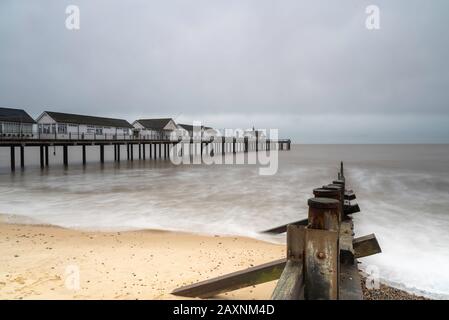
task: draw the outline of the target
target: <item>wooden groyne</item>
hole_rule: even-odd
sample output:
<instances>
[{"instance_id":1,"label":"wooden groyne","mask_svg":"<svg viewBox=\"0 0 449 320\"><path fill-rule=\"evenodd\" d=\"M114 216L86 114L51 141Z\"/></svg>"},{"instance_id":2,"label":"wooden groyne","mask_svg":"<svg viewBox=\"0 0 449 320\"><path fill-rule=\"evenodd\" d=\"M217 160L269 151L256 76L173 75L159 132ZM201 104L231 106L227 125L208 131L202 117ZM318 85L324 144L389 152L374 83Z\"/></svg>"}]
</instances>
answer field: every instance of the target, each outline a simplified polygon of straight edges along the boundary
<instances>
[{"instance_id":1,"label":"wooden groyne","mask_svg":"<svg viewBox=\"0 0 449 320\"><path fill-rule=\"evenodd\" d=\"M114 161L119 162L125 157L121 153L121 146L126 146L126 160L133 161L135 156L134 152L137 145L138 151L136 155L140 160L153 159L168 159L169 157L171 148L177 148L188 145L190 156L201 155L205 152L206 147L213 145L214 152L223 154L230 153L258 151L281 150L291 150L291 139L279 139L275 140L271 139L220 137L215 137L199 139L194 138L173 140L165 139L153 139L146 137L120 136L114 135L107 136L101 135L89 137L64 135L62 138L56 134L47 137L9 136L0 136L0 147L6 148L10 148L10 165L11 171L16 171L16 152L20 160L20 168L25 169L25 148L39 148L39 164L42 169L49 166L49 148L58 146L62 148L62 162L64 166L68 166L70 147L81 146L82 165L86 165L86 146L98 146L98 159L101 163L105 163L105 146L112 146L114 149Z\"/></svg>"},{"instance_id":2,"label":"wooden groyne","mask_svg":"<svg viewBox=\"0 0 449 320\"><path fill-rule=\"evenodd\" d=\"M314 197L308 200L309 211L307 219L300 220L264 231L266 233L275 234L286 233L286 258L270 262L257 266L175 289L172 294L180 296L207 298L222 293L279 279L271 298L278 300L359 300L363 297L357 259L382 252L377 240L373 234L354 239L354 224L352 215L360 211L354 191L346 190L346 182L342 162L338 178L329 184L312 190Z\"/></svg>"}]
</instances>

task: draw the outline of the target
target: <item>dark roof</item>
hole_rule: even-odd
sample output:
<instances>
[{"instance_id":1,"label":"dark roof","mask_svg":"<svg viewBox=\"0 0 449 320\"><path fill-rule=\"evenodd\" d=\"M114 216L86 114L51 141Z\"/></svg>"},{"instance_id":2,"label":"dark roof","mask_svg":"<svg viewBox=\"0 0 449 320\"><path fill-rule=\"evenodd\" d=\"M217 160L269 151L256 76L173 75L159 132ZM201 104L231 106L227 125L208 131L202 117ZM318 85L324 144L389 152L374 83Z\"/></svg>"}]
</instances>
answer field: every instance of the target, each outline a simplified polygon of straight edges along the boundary
<instances>
[{"instance_id":1,"label":"dark roof","mask_svg":"<svg viewBox=\"0 0 449 320\"><path fill-rule=\"evenodd\" d=\"M179 126L180 126L184 129L188 131L193 132L193 127L194 127L193 125L183 124L179 124ZM201 129L205 129L205 127L203 126L201 126Z\"/></svg>"},{"instance_id":2,"label":"dark roof","mask_svg":"<svg viewBox=\"0 0 449 320\"><path fill-rule=\"evenodd\" d=\"M77 124L94 125L112 127L128 128L132 128L132 125L127 121L123 119L106 118L102 117L91 116L72 114L67 113L53 112L45 111L46 115L47 114L57 122L62 123L70 123Z\"/></svg>"},{"instance_id":3,"label":"dark roof","mask_svg":"<svg viewBox=\"0 0 449 320\"><path fill-rule=\"evenodd\" d=\"M0 107L0 121L20 122L25 123L36 123L34 119L30 116L23 110L22 109L4 108Z\"/></svg>"},{"instance_id":4,"label":"dark roof","mask_svg":"<svg viewBox=\"0 0 449 320\"><path fill-rule=\"evenodd\" d=\"M147 129L152 129L161 130L173 119L171 118L162 118L160 119L143 119L135 120L138 122Z\"/></svg>"}]
</instances>

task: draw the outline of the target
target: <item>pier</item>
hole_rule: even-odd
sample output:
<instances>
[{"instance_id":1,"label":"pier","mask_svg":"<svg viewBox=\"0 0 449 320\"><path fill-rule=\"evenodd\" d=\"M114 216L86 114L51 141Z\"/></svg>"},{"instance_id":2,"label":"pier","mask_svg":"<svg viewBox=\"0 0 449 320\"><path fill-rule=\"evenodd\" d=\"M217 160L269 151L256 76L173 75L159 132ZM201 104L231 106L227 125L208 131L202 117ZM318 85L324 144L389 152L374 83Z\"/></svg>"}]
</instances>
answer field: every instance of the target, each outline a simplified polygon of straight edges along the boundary
<instances>
[{"instance_id":1,"label":"pier","mask_svg":"<svg viewBox=\"0 0 449 320\"><path fill-rule=\"evenodd\" d=\"M67 135L49 134L51 135L25 136L0 136L0 148L10 148L10 168L14 173L17 165L16 157L20 158L20 170L25 169L26 161L25 148L39 148L39 165L43 169L49 166L49 147L62 147L62 163L67 168L69 164L70 147L81 146L82 165L86 165L86 146L98 146L98 162L105 163L105 146L112 146L114 151L114 161L119 162L123 160L132 161L136 159L142 160L163 159L169 159L171 148L178 148L187 144L190 156L201 155L212 145L215 153L219 152L223 155L228 153L268 151L272 150L287 151L291 149L291 139L276 139L278 140L252 138L248 137L243 138L227 137L214 137L198 139L191 138L174 140L168 139L155 139L143 136L138 137L127 135L120 136L116 135ZM126 157L121 152L122 146L126 147ZM138 149L135 155L135 145Z\"/></svg>"}]
</instances>

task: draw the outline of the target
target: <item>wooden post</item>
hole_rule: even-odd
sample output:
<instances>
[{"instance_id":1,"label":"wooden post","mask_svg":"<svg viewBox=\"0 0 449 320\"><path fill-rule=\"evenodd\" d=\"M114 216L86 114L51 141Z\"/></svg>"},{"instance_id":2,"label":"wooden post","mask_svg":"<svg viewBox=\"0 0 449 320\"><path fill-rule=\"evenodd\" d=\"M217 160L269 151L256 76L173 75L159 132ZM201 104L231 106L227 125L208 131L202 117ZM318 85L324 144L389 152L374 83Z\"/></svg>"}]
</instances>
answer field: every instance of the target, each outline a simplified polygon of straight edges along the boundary
<instances>
[{"instance_id":1,"label":"wooden post","mask_svg":"<svg viewBox=\"0 0 449 320\"><path fill-rule=\"evenodd\" d=\"M141 143L138 143L138 155L140 161L142 157L141 147Z\"/></svg>"},{"instance_id":2,"label":"wooden post","mask_svg":"<svg viewBox=\"0 0 449 320\"><path fill-rule=\"evenodd\" d=\"M48 168L49 164L49 146L47 145L44 146L45 156L45 166L47 166Z\"/></svg>"},{"instance_id":3,"label":"wooden post","mask_svg":"<svg viewBox=\"0 0 449 320\"><path fill-rule=\"evenodd\" d=\"M114 146L114 161L117 161L117 145L116 144L112 145Z\"/></svg>"},{"instance_id":4,"label":"wooden post","mask_svg":"<svg viewBox=\"0 0 449 320\"><path fill-rule=\"evenodd\" d=\"M127 159L129 162L130 158L130 146L128 142L127 144Z\"/></svg>"},{"instance_id":5,"label":"wooden post","mask_svg":"<svg viewBox=\"0 0 449 320\"><path fill-rule=\"evenodd\" d=\"M248 146L249 148L248 143L248 137L244 137L244 153L247 153L248 151Z\"/></svg>"},{"instance_id":6,"label":"wooden post","mask_svg":"<svg viewBox=\"0 0 449 320\"><path fill-rule=\"evenodd\" d=\"M83 165L86 165L86 145L82 145L82 159Z\"/></svg>"},{"instance_id":7,"label":"wooden post","mask_svg":"<svg viewBox=\"0 0 449 320\"><path fill-rule=\"evenodd\" d=\"M44 146L42 145L40 145L39 148L40 161L40 165L41 169L43 169L45 165L44 150Z\"/></svg>"},{"instance_id":8,"label":"wooden post","mask_svg":"<svg viewBox=\"0 0 449 320\"><path fill-rule=\"evenodd\" d=\"M339 204L339 209L338 217L339 215L339 220L341 223L343 216L343 203L342 194L340 190L335 190L338 188L332 189L318 188L313 190L313 193L316 198L328 198L338 200L340 205Z\"/></svg>"},{"instance_id":9,"label":"wooden post","mask_svg":"<svg viewBox=\"0 0 449 320\"><path fill-rule=\"evenodd\" d=\"M100 146L100 162L103 163L104 163L104 146L102 143Z\"/></svg>"},{"instance_id":10,"label":"wooden post","mask_svg":"<svg viewBox=\"0 0 449 320\"><path fill-rule=\"evenodd\" d=\"M274 300L297 300L304 299L304 275L303 271L304 261L304 249L305 231L304 226L289 225L287 228L287 262L271 298Z\"/></svg>"},{"instance_id":11,"label":"wooden post","mask_svg":"<svg viewBox=\"0 0 449 320\"><path fill-rule=\"evenodd\" d=\"M233 151L233 154L236 154L236 139L234 136L232 144Z\"/></svg>"},{"instance_id":12,"label":"wooden post","mask_svg":"<svg viewBox=\"0 0 449 320\"><path fill-rule=\"evenodd\" d=\"M338 200L326 198L313 198L308 200L309 208L309 225L305 232L305 298L311 300L333 300L338 299L338 272L339 254L338 237L339 223L338 210L340 204Z\"/></svg>"},{"instance_id":13,"label":"wooden post","mask_svg":"<svg viewBox=\"0 0 449 320\"><path fill-rule=\"evenodd\" d=\"M130 160L133 161L134 159L134 151L133 153L134 149L134 144L131 143L129 146L130 146Z\"/></svg>"},{"instance_id":14,"label":"wooden post","mask_svg":"<svg viewBox=\"0 0 449 320\"><path fill-rule=\"evenodd\" d=\"M15 146L11 146L10 149L10 155L11 167L11 171L15 171Z\"/></svg>"},{"instance_id":15,"label":"wooden post","mask_svg":"<svg viewBox=\"0 0 449 320\"><path fill-rule=\"evenodd\" d=\"M330 190L334 190L340 192L340 195L341 199L344 199L344 194L345 192L343 186L339 184L328 184L330 185L323 186L322 189ZM344 200L341 200L341 204L340 221L344 220L345 213L344 212L343 206L344 204Z\"/></svg>"},{"instance_id":16,"label":"wooden post","mask_svg":"<svg viewBox=\"0 0 449 320\"><path fill-rule=\"evenodd\" d=\"M68 147L69 146L65 145L63 147L63 162L64 166L68 166Z\"/></svg>"},{"instance_id":17,"label":"wooden post","mask_svg":"<svg viewBox=\"0 0 449 320\"><path fill-rule=\"evenodd\" d=\"M341 161L340 166L340 173L341 177L344 177L344 166L343 161Z\"/></svg>"},{"instance_id":18,"label":"wooden post","mask_svg":"<svg viewBox=\"0 0 449 320\"><path fill-rule=\"evenodd\" d=\"M160 143L158 143L159 147L159 158L162 158L161 149L162 151L162 144Z\"/></svg>"},{"instance_id":19,"label":"wooden post","mask_svg":"<svg viewBox=\"0 0 449 320\"><path fill-rule=\"evenodd\" d=\"M257 153L259 150L259 131L256 131L256 138L255 149Z\"/></svg>"},{"instance_id":20,"label":"wooden post","mask_svg":"<svg viewBox=\"0 0 449 320\"><path fill-rule=\"evenodd\" d=\"M20 157L21 169L24 169L25 164L24 163L24 157L25 159L24 152L24 147L22 144L20 147Z\"/></svg>"},{"instance_id":21,"label":"wooden post","mask_svg":"<svg viewBox=\"0 0 449 320\"><path fill-rule=\"evenodd\" d=\"M117 160L119 163L121 159L120 148L121 150L121 145L119 144L117 144Z\"/></svg>"},{"instance_id":22,"label":"wooden post","mask_svg":"<svg viewBox=\"0 0 449 320\"><path fill-rule=\"evenodd\" d=\"M146 158L146 152L145 147L146 149L146 145L144 142L142 145L143 156L143 160L147 159Z\"/></svg>"},{"instance_id":23,"label":"wooden post","mask_svg":"<svg viewBox=\"0 0 449 320\"><path fill-rule=\"evenodd\" d=\"M339 209L340 203L338 200L326 198L312 198L308 200L309 210L308 218L309 224L309 228L314 229L328 230L335 231L339 231Z\"/></svg>"},{"instance_id":24,"label":"wooden post","mask_svg":"<svg viewBox=\"0 0 449 320\"><path fill-rule=\"evenodd\" d=\"M222 140L222 155L225 155L225 150L226 152L225 147L225 138L223 135Z\"/></svg>"},{"instance_id":25,"label":"wooden post","mask_svg":"<svg viewBox=\"0 0 449 320\"><path fill-rule=\"evenodd\" d=\"M152 157L152 148L153 144L151 142L149 145L149 158L151 161Z\"/></svg>"}]
</instances>

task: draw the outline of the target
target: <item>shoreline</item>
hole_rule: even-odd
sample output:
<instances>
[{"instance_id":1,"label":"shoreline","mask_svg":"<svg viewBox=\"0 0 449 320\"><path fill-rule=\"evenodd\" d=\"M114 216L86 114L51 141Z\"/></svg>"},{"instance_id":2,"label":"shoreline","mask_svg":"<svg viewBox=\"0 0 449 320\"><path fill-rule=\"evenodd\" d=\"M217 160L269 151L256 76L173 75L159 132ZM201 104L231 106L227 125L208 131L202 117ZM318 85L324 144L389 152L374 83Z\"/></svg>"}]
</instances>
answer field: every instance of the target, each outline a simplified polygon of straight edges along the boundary
<instances>
[{"instance_id":1,"label":"shoreline","mask_svg":"<svg viewBox=\"0 0 449 320\"><path fill-rule=\"evenodd\" d=\"M51 225L35 225L0 221L0 252L3 261L0 267L0 299L184 299L170 294L175 288L285 257L285 246L240 236L216 236L159 230L111 231L107 232L74 230ZM277 281L273 281L268 283L217 295L214 299L269 299ZM380 290L364 290L365 299L426 299L382 284ZM75 279L79 272L79 288Z\"/></svg>"}]
</instances>

